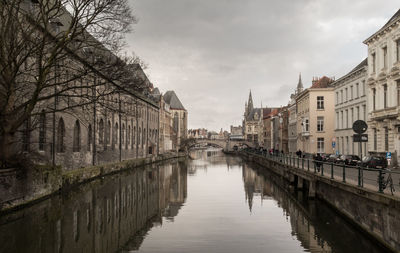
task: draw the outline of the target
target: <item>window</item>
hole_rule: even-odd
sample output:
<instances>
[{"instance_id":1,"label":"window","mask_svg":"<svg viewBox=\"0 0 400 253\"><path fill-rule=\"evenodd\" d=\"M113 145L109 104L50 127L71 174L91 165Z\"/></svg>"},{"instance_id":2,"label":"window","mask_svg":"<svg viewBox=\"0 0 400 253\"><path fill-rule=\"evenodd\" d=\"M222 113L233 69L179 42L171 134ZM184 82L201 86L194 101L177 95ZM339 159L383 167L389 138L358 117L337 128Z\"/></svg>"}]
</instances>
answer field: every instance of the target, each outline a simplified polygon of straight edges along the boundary
<instances>
[{"instance_id":1,"label":"window","mask_svg":"<svg viewBox=\"0 0 400 253\"><path fill-rule=\"evenodd\" d=\"M112 133L111 128L111 123L112 122L108 121L107 131L106 138L106 144L110 144L111 142L111 131Z\"/></svg>"},{"instance_id":2,"label":"window","mask_svg":"<svg viewBox=\"0 0 400 253\"><path fill-rule=\"evenodd\" d=\"M318 153L322 153L326 152L324 150L324 138L317 138L317 151Z\"/></svg>"},{"instance_id":3,"label":"window","mask_svg":"<svg viewBox=\"0 0 400 253\"><path fill-rule=\"evenodd\" d=\"M348 109L346 109L345 112L345 125L347 129L349 127L348 120Z\"/></svg>"},{"instance_id":4,"label":"window","mask_svg":"<svg viewBox=\"0 0 400 253\"><path fill-rule=\"evenodd\" d=\"M387 108L387 84L384 84L383 87L383 96L384 104L384 108Z\"/></svg>"},{"instance_id":5,"label":"window","mask_svg":"<svg viewBox=\"0 0 400 253\"><path fill-rule=\"evenodd\" d=\"M29 152L30 150L31 126L31 121L29 117L25 122L24 124L24 128L22 134L22 145L23 151Z\"/></svg>"},{"instance_id":6,"label":"window","mask_svg":"<svg viewBox=\"0 0 400 253\"><path fill-rule=\"evenodd\" d=\"M348 154L349 154L349 138L350 137L346 136L346 148L345 153Z\"/></svg>"},{"instance_id":7,"label":"window","mask_svg":"<svg viewBox=\"0 0 400 253\"><path fill-rule=\"evenodd\" d=\"M57 152L61 153L64 152L65 152L64 142L65 132L65 127L64 122L62 118L60 118L58 123L57 132Z\"/></svg>"},{"instance_id":8,"label":"window","mask_svg":"<svg viewBox=\"0 0 400 253\"><path fill-rule=\"evenodd\" d=\"M373 139L374 151L377 151L377 129L373 129Z\"/></svg>"},{"instance_id":9,"label":"window","mask_svg":"<svg viewBox=\"0 0 400 253\"><path fill-rule=\"evenodd\" d=\"M356 90L356 98L360 97L359 96L359 83L356 83L355 92Z\"/></svg>"},{"instance_id":10,"label":"window","mask_svg":"<svg viewBox=\"0 0 400 253\"><path fill-rule=\"evenodd\" d=\"M89 151L91 150L92 140L92 127L90 123L88 127L87 146L87 150Z\"/></svg>"},{"instance_id":11,"label":"window","mask_svg":"<svg viewBox=\"0 0 400 253\"><path fill-rule=\"evenodd\" d=\"M375 73L376 71L376 54L374 53L371 54L372 64L372 72Z\"/></svg>"},{"instance_id":12,"label":"window","mask_svg":"<svg viewBox=\"0 0 400 253\"><path fill-rule=\"evenodd\" d=\"M354 99L353 98L353 86L350 86L350 100Z\"/></svg>"},{"instance_id":13,"label":"window","mask_svg":"<svg viewBox=\"0 0 400 253\"><path fill-rule=\"evenodd\" d=\"M127 149L130 143L131 135L131 126L129 125L128 127L126 141L126 147Z\"/></svg>"},{"instance_id":14,"label":"window","mask_svg":"<svg viewBox=\"0 0 400 253\"><path fill-rule=\"evenodd\" d=\"M339 104L339 92L336 92L336 98L335 96L336 100L336 104Z\"/></svg>"},{"instance_id":15,"label":"window","mask_svg":"<svg viewBox=\"0 0 400 253\"><path fill-rule=\"evenodd\" d=\"M44 111L42 111L41 115L40 113L39 126L39 149L40 151L44 151L46 139L46 116Z\"/></svg>"},{"instance_id":16,"label":"window","mask_svg":"<svg viewBox=\"0 0 400 253\"><path fill-rule=\"evenodd\" d=\"M80 124L78 120L77 119L74 126L73 137L73 152L79 152L80 150Z\"/></svg>"},{"instance_id":17,"label":"window","mask_svg":"<svg viewBox=\"0 0 400 253\"><path fill-rule=\"evenodd\" d=\"M360 109L358 105L356 108L356 116L357 118L355 119L360 120Z\"/></svg>"},{"instance_id":18,"label":"window","mask_svg":"<svg viewBox=\"0 0 400 253\"><path fill-rule=\"evenodd\" d=\"M135 145L136 131L136 126L133 127L132 140L132 148L134 143Z\"/></svg>"},{"instance_id":19,"label":"window","mask_svg":"<svg viewBox=\"0 0 400 253\"><path fill-rule=\"evenodd\" d=\"M141 129L139 126L138 131L138 136L137 134L138 138L138 143L140 146L141 140Z\"/></svg>"},{"instance_id":20,"label":"window","mask_svg":"<svg viewBox=\"0 0 400 253\"><path fill-rule=\"evenodd\" d=\"M309 132L309 119L305 119L304 124L304 130L305 132Z\"/></svg>"},{"instance_id":21,"label":"window","mask_svg":"<svg viewBox=\"0 0 400 253\"><path fill-rule=\"evenodd\" d=\"M373 96L372 101L373 99L372 104L372 109L375 110L376 110L376 89L374 88L372 88L372 98Z\"/></svg>"},{"instance_id":22,"label":"window","mask_svg":"<svg viewBox=\"0 0 400 253\"><path fill-rule=\"evenodd\" d=\"M344 127L344 114L342 110L341 112L341 124L340 125L342 130Z\"/></svg>"},{"instance_id":23,"label":"window","mask_svg":"<svg viewBox=\"0 0 400 253\"><path fill-rule=\"evenodd\" d=\"M388 60L387 53L387 46L386 46L382 48L383 54L383 62L384 66L382 67L387 68L387 64L388 66L387 61Z\"/></svg>"},{"instance_id":24,"label":"window","mask_svg":"<svg viewBox=\"0 0 400 253\"><path fill-rule=\"evenodd\" d=\"M365 81L362 81L362 96L365 96L366 95L365 88Z\"/></svg>"},{"instance_id":25,"label":"window","mask_svg":"<svg viewBox=\"0 0 400 253\"><path fill-rule=\"evenodd\" d=\"M352 125L354 121L354 110L352 107L350 110L350 124Z\"/></svg>"},{"instance_id":26,"label":"window","mask_svg":"<svg viewBox=\"0 0 400 253\"><path fill-rule=\"evenodd\" d=\"M348 100L348 88L345 88L345 101L343 102L347 102Z\"/></svg>"},{"instance_id":27,"label":"window","mask_svg":"<svg viewBox=\"0 0 400 253\"><path fill-rule=\"evenodd\" d=\"M362 105L363 115L363 120L366 121L367 120L366 111L366 105Z\"/></svg>"},{"instance_id":28,"label":"window","mask_svg":"<svg viewBox=\"0 0 400 253\"><path fill-rule=\"evenodd\" d=\"M317 109L324 109L324 97L322 96L317 96Z\"/></svg>"},{"instance_id":29,"label":"window","mask_svg":"<svg viewBox=\"0 0 400 253\"><path fill-rule=\"evenodd\" d=\"M336 129L339 129L339 112L336 112Z\"/></svg>"},{"instance_id":30,"label":"window","mask_svg":"<svg viewBox=\"0 0 400 253\"><path fill-rule=\"evenodd\" d=\"M400 39L396 40L396 61L399 62L400 60Z\"/></svg>"},{"instance_id":31,"label":"window","mask_svg":"<svg viewBox=\"0 0 400 253\"><path fill-rule=\"evenodd\" d=\"M384 130L385 132L384 133L385 137L384 135L385 147L385 151L388 151L389 149L389 132L388 127L385 127Z\"/></svg>"},{"instance_id":32,"label":"window","mask_svg":"<svg viewBox=\"0 0 400 253\"><path fill-rule=\"evenodd\" d=\"M99 126L99 143L102 144L104 143L104 124L103 119L100 119Z\"/></svg>"},{"instance_id":33,"label":"window","mask_svg":"<svg viewBox=\"0 0 400 253\"><path fill-rule=\"evenodd\" d=\"M343 96L343 90L341 90L340 93L341 97L340 102L341 103L345 102L342 100L344 99Z\"/></svg>"},{"instance_id":34,"label":"window","mask_svg":"<svg viewBox=\"0 0 400 253\"><path fill-rule=\"evenodd\" d=\"M397 105L400 106L400 80L398 80L396 81L397 85Z\"/></svg>"},{"instance_id":35,"label":"window","mask_svg":"<svg viewBox=\"0 0 400 253\"><path fill-rule=\"evenodd\" d=\"M125 135L125 124L122 124L121 139L121 144L124 145Z\"/></svg>"},{"instance_id":36,"label":"window","mask_svg":"<svg viewBox=\"0 0 400 253\"><path fill-rule=\"evenodd\" d=\"M317 131L320 132L324 131L324 117L317 117Z\"/></svg>"},{"instance_id":37,"label":"window","mask_svg":"<svg viewBox=\"0 0 400 253\"><path fill-rule=\"evenodd\" d=\"M115 147L118 143L118 123L115 123L113 131L112 143L112 147L115 148Z\"/></svg>"}]
</instances>

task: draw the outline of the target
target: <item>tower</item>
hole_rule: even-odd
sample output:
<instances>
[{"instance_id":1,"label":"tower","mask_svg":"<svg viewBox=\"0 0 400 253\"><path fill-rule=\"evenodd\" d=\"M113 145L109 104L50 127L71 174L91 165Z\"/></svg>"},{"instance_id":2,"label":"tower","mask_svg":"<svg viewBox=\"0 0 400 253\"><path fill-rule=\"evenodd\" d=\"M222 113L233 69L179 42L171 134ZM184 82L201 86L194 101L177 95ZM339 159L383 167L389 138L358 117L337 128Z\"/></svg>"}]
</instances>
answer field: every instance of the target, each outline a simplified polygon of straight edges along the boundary
<instances>
[{"instance_id":1,"label":"tower","mask_svg":"<svg viewBox=\"0 0 400 253\"><path fill-rule=\"evenodd\" d=\"M303 90L303 86L301 76L301 72L299 75L299 79L296 90L296 94L298 94L302 92Z\"/></svg>"},{"instance_id":2,"label":"tower","mask_svg":"<svg viewBox=\"0 0 400 253\"><path fill-rule=\"evenodd\" d=\"M248 111L250 112L254 109L253 104L252 96L251 91L250 89L249 97L247 105L248 105Z\"/></svg>"}]
</instances>

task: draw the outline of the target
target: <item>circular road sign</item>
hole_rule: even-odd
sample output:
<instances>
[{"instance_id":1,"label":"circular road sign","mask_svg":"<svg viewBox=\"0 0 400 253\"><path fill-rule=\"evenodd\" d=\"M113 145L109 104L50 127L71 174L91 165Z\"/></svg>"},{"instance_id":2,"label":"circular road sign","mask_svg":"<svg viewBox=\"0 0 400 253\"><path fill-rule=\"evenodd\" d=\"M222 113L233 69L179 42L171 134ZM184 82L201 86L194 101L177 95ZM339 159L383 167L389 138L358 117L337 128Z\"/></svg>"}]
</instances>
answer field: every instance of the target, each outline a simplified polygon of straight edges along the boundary
<instances>
[{"instance_id":1,"label":"circular road sign","mask_svg":"<svg viewBox=\"0 0 400 253\"><path fill-rule=\"evenodd\" d=\"M365 133L368 128L368 126L366 122L362 120L358 120L353 123L353 131L359 134Z\"/></svg>"}]
</instances>

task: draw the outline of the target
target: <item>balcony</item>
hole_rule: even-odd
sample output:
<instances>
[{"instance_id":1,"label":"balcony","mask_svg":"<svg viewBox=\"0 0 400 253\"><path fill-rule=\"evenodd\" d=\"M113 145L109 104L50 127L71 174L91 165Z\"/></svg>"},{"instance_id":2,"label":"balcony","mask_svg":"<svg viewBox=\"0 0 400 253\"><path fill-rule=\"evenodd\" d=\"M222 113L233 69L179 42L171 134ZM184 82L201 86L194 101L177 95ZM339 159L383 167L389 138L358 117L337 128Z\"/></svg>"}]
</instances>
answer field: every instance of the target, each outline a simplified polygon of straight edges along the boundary
<instances>
[{"instance_id":1,"label":"balcony","mask_svg":"<svg viewBox=\"0 0 400 253\"><path fill-rule=\"evenodd\" d=\"M309 137L310 136L310 132L308 131L304 131L303 133L302 131L302 136L305 137Z\"/></svg>"}]
</instances>

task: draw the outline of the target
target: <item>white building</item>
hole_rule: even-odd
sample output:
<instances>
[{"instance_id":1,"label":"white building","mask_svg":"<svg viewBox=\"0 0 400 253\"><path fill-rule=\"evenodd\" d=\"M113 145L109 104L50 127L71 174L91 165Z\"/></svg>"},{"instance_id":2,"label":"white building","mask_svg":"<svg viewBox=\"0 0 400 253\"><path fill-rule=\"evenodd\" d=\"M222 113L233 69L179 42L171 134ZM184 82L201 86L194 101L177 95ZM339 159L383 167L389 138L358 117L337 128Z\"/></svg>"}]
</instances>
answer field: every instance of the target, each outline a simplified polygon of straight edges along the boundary
<instances>
[{"instance_id":1,"label":"white building","mask_svg":"<svg viewBox=\"0 0 400 253\"><path fill-rule=\"evenodd\" d=\"M366 154L367 148L367 144L362 142L362 155L360 152L359 147L359 143L354 143L353 140L354 131L352 129L353 122L357 120L362 120L367 121L367 109L366 82L368 63L366 58L357 66L347 74L333 83L335 87L335 126L336 150L341 154L349 154L360 155L361 157Z\"/></svg>"},{"instance_id":2,"label":"white building","mask_svg":"<svg viewBox=\"0 0 400 253\"><path fill-rule=\"evenodd\" d=\"M382 28L364 41L368 48L368 75L367 79L368 91L368 114L369 118L368 122L369 126L368 130L369 140L369 151L374 154L383 155L387 152L392 152L393 162L396 164L399 158L400 140L400 120L399 116L400 106L400 9Z\"/></svg>"}]
</instances>

